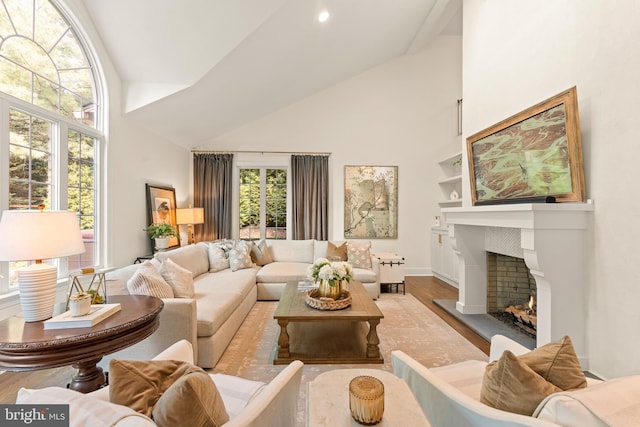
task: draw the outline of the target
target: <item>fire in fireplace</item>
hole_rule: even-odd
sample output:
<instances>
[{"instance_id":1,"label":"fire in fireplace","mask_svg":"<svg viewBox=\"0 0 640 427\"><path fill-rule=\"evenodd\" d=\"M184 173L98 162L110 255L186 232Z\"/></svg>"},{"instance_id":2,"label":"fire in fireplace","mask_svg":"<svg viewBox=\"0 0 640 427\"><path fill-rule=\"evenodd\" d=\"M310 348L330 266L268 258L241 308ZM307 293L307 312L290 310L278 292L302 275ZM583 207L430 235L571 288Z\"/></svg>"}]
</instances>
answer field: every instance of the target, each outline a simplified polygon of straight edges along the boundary
<instances>
[{"instance_id":1,"label":"fire in fireplace","mask_svg":"<svg viewBox=\"0 0 640 427\"><path fill-rule=\"evenodd\" d=\"M487 252L487 313L503 321L518 330L534 338L536 337L537 316L536 311L536 283L523 259L505 255Z\"/></svg>"}]
</instances>

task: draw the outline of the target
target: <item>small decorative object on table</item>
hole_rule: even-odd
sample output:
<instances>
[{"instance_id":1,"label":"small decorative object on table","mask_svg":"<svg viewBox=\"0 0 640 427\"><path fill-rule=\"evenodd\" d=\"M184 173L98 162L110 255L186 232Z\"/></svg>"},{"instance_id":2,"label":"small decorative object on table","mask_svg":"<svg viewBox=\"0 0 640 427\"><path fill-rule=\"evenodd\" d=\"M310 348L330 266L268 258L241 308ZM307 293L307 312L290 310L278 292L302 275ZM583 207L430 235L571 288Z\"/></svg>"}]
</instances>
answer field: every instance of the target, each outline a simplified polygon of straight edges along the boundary
<instances>
[{"instance_id":1,"label":"small decorative object on table","mask_svg":"<svg viewBox=\"0 0 640 427\"><path fill-rule=\"evenodd\" d=\"M339 299L343 290L348 290L348 284L351 280L353 276L353 270L349 263L340 261L336 262L331 262L325 258L318 258L312 265L308 267L307 274L308 278L319 284L319 297Z\"/></svg>"},{"instance_id":2,"label":"small decorative object on table","mask_svg":"<svg viewBox=\"0 0 640 427\"><path fill-rule=\"evenodd\" d=\"M105 273L110 269L104 269L96 270L90 267L69 273L69 287L67 297L67 302L66 309L71 311L71 299L73 294L88 294L90 297L90 305L103 304L107 304L107 294Z\"/></svg>"},{"instance_id":3,"label":"small decorative object on table","mask_svg":"<svg viewBox=\"0 0 640 427\"><path fill-rule=\"evenodd\" d=\"M86 292L80 292L71 296L69 300L69 309L71 313L71 316L76 317L85 315L89 313L91 309L91 295Z\"/></svg>"},{"instance_id":4,"label":"small decorative object on table","mask_svg":"<svg viewBox=\"0 0 640 427\"><path fill-rule=\"evenodd\" d=\"M354 420L361 424L368 425L378 424L382 419L384 408L384 385L379 379L369 376L359 376L352 379L349 384L349 405L351 414Z\"/></svg>"}]
</instances>

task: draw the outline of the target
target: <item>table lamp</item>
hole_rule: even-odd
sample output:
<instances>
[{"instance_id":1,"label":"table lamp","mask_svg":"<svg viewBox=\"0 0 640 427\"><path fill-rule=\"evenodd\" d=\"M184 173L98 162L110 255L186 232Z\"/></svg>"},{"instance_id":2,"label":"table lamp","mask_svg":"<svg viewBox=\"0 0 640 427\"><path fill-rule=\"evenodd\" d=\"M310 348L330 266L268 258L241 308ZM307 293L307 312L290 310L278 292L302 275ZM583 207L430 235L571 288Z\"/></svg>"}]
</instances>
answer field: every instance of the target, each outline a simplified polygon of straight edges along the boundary
<instances>
[{"instance_id":1,"label":"table lamp","mask_svg":"<svg viewBox=\"0 0 640 427\"><path fill-rule=\"evenodd\" d=\"M194 233L193 224L200 224L204 223L204 208L192 208L191 206L188 208L176 209L176 223L179 225L188 225L188 244L194 243Z\"/></svg>"},{"instance_id":2,"label":"table lamp","mask_svg":"<svg viewBox=\"0 0 640 427\"><path fill-rule=\"evenodd\" d=\"M17 270L20 301L25 322L33 322L47 319L52 317L55 305L57 281L57 267L42 262L42 260L63 257L83 253L85 250L75 211L44 211L42 206L40 211L30 210L5 210L0 220L0 261L35 261L35 263Z\"/></svg>"}]
</instances>

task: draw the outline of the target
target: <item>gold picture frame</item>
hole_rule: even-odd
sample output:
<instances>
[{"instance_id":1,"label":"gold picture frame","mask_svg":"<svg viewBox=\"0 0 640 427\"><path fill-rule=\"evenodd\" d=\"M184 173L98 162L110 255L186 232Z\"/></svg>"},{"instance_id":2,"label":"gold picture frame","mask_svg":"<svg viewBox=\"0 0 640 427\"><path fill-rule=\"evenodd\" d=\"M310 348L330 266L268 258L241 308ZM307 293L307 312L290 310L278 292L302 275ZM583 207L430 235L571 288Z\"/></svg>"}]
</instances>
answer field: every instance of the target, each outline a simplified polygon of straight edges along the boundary
<instances>
[{"instance_id":1,"label":"gold picture frame","mask_svg":"<svg viewBox=\"0 0 640 427\"><path fill-rule=\"evenodd\" d=\"M147 225L162 223L167 223L171 225L178 231L176 215L176 202L175 189L171 187L158 186L146 183L147 205ZM169 248L180 247L179 232L177 235L169 239Z\"/></svg>"},{"instance_id":2,"label":"gold picture frame","mask_svg":"<svg viewBox=\"0 0 640 427\"><path fill-rule=\"evenodd\" d=\"M467 149L472 201L473 205L492 204L551 200L558 202L583 202L585 198L585 190L579 118L576 86L569 89L531 107L467 138Z\"/></svg>"}]
</instances>

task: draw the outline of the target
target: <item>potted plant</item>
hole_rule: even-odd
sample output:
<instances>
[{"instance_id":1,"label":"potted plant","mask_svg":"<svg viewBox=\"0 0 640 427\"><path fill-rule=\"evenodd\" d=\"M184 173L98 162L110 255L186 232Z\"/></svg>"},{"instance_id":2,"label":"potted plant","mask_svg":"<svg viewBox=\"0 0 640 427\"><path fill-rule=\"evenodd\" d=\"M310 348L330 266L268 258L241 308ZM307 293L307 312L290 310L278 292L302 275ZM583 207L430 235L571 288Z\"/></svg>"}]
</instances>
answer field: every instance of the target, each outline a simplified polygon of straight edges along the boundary
<instances>
[{"instance_id":1,"label":"potted plant","mask_svg":"<svg viewBox=\"0 0 640 427\"><path fill-rule=\"evenodd\" d=\"M168 243L170 238L176 236L177 232L174 226L166 223L155 223L148 226L145 230L148 234L149 237L155 240L155 245L157 250L165 249L168 247Z\"/></svg>"}]
</instances>

